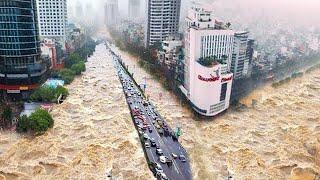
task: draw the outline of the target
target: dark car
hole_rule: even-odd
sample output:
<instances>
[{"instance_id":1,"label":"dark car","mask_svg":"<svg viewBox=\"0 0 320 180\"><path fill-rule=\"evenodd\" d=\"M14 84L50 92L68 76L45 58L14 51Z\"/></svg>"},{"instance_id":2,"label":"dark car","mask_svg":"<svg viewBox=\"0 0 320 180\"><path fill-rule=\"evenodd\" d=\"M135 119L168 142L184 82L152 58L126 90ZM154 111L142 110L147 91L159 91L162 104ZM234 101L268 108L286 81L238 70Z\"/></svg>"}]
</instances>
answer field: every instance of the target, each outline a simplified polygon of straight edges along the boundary
<instances>
[{"instance_id":1,"label":"dark car","mask_svg":"<svg viewBox=\"0 0 320 180\"><path fill-rule=\"evenodd\" d=\"M163 135L163 129L159 129L158 131L160 135Z\"/></svg>"},{"instance_id":2,"label":"dark car","mask_svg":"<svg viewBox=\"0 0 320 180\"><path fill-rule=\"evenodd\" d=\"M173 131L171 134L172 139L175 141L179 140L178 139L176 135L175 135Z\"/></svg>"},{"instance_id":3,"label":"dark car","mask_svg":"<svg viewBox=\"0 0 320 180\"><path fill-rule=\"evenodd\" d=\"M157 145L156 142L151 142L151 146L154 147L158 146Z\"/></svg>"},{"instance_id":4,"label":"dark car","mask_svg":"<svg viewBox=\"0 0 320 180\"><path fill-rule=\"evenodd\" d=\"M171 158L166 157L166 163L169 165L167 166L171 166L173 162Z\"/></svg>"}]
</instances>

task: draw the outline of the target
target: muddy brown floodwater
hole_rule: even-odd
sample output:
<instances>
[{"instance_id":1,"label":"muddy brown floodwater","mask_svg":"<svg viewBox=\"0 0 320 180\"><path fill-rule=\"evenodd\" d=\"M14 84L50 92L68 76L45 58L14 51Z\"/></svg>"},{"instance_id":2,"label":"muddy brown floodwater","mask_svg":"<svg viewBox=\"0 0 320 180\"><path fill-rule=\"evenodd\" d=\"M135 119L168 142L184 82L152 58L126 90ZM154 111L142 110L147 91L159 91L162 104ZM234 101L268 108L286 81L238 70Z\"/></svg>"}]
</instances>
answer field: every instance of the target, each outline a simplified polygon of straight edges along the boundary
<instances>
[{"instance_id":1,"label":"muddy brown floodwater","mask_svg":"<svg viewBox=\"0 0 320 180\"><path fill-rule=\"evenodd\" d=\"M54 127L45 134L35 138L25 138L15 134L16 133L1 132L0 139L0 179L108 179L107 174L112 168L112 174L117 179L142 179L149 180L153 177L147 166L141 146L130 116L121 87L112 63L112 59L106 54L106 50L104 45L99 45L95 53L86 64L88 70L80 77L76 78L74 82L68 86L70 95L64 103L60 105L56 105L52 113L55 123Z\"/></svg>"},{"instance_id":2,"label":"muddy brown floodwater","mask_svg":"<svg viewBox=\"0 0 320 180\"><path fill-rule=\"evenodd\" d=\"M249 107L240 109L230 109L224 114L215 118L203 121L197 121L192 112L187 108L182 106L179 100L174 95L167 91L147 73L137 65L138 59L125 52L118 50L118 52L129 67L129 70L133 73L139 84L144 84L146 78L147 85L146 94L150 96L150 100L156 105L162 115L165 116L169 124L173 127L180 126L183 133L180 140L190 156L193 178L199 180L226 179L229 173L236 179L273 179L312 180L319 179L320 169L320 70L305 75L277 88L272 88L271 85L266 85L254 91L247 97L241 101ZM252 107L252 100L256 100L254 107Z\"/></svg>"}]
</instances>

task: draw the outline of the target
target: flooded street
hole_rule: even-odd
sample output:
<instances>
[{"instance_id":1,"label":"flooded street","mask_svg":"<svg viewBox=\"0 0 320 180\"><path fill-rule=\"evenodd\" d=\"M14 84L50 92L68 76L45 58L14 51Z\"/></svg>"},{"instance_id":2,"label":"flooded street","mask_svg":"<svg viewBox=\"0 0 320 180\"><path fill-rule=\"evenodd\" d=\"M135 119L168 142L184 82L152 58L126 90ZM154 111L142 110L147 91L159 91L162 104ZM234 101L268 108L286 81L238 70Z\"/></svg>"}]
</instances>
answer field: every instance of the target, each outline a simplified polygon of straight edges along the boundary
<instances>
[{"instance_id":1,"label":"flooded street","mask_svg":"<svg viewBox=\"0 0 320 180\"><path fill-rule=\"evenodd\" d=\"M119 52L140 84L147 82L146 94L150 96L150 100L157 106L160 113L164 116L171 127L181 126L182 134L180 141L189 154L193 177L198 180L226 179L228 172L236 179L293 179L314 180L320 171L320 69L294 80L277 88L272 88L269 84L256 90L241 102L248 104L248 108L236 109L231 109L225 114L210 120L202 121L196 121L192 112L186 107L182 107L179 100L172 94L164 90L158 82L138 66L137 60L126 53ZM94 55L88 60L86 72L69 86L70 95L63 104L55 106L52 113L55 120L55 126L44 135L34 138L25 138L13 133L1 132L0 139L0 179L107 179L107 174L112 168L112 173L116 179L152 179L152 174L148 167L128 110L122 90L110 57L106 53L104 45L99 45ZM255 106L251 107L252 99L258 100Z\"/></svg>"},{"instance_id":2,"label":"flooded street","mask_svg":"<svg viewBox=\"0 0 320 180\"><path fill-rule=\"evenodd\" d=\"M294 80L277 88L272 88L271 85L266 85L258 89L241 101L249 107L240 109L229 109L225 114L209 120L201 121L196 121L193 114L186 107L182 107L179 100L172 94L166 91L162 86L143 70L138 66L137 59L124 52L118 51L121 55L140 85L147 82L146 94L150 96L151 101L158 107L159 111L167 120L171 127L181 126L183 134L180 140L189 154L191 161L191 165L194 179L226 179L228 172L236 179L291 179L312 180L319 178L320 168L320 70L315 71L300 78ZM258 101L252 108L252 100Z\"/></svg>"},{"instance_id":3,"label":"flooded street","mask_svg":"<svg viewBox=\"0 0 320 180\"><path fill-rule=\"evenodd\" d=\"M94 55L87 62L87 71L80 77L76 78L74 82L68 86L70 95L64 103L60 105L56 105L52 113L55 123L54 128L50 130L44 135L34 138L24 138L19 136L14 133L2 133L0 137L0 179L101 179L107 179L107 175L112 168L112 175L117 179L144 179L148 180L152 178L152 174L148 168L137 134L132 122L125 100L121 86L112 63L112 59L106 53L105 45L99 45Z\"/></svg>"}]
</instances>

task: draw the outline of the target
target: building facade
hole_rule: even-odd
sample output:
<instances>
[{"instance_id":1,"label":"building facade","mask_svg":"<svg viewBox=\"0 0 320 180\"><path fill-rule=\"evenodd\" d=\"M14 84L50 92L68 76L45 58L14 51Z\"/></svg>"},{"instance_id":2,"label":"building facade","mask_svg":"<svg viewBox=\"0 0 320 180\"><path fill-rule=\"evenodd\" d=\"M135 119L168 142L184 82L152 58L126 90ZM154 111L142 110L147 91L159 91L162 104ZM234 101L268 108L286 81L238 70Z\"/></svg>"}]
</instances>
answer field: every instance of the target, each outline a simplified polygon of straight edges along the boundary
<instances>
[{"instance_id":1,"label":"building facade","mask_svg":"<svg viewBox=\"0 0 320 180\"><path fill-rule=\"evenodd\" d=\"M190 10L186 19L188 28L185 34L185 50L184 77L183 86L180 86L181 91L183 92L190 102L194 110L200 114L206 116L214 116L226 110L229 106L233 77L233 75L230 71L230 66L232 54L234 35L233 31L225 27L215 20L212 12L199 5L194 5Z\"/></svg>"},{"instance_id":2,"label":"building facade","mask_svg":"<svg viewBox=\"0 0 320 180\"><path fill-rule=\"evenodd\" d=\"M250 76L251 72L251 66L253 51L253 41L249 39L249 32L247 31L244 31L240 32L236 32L234 36L234 43L232 59L231 66L231 71L234 75L234 79L241 79Z\"/></svg>"},{"instance_id":3,"label":"building facade","mask_svg":"<svg viewBox=\"0 0 320 180\"><path fill-rule=\"evenodd\" d=\"M147 0L147 17L146 30L145 45L146 47L154 45L155 43L164 41L165 39L171 35L174 35L178 33L179 29L180 10L181 4L181 0Z\"/></svg>"},{"instance_id":4,"label":"building facade","mask_svg":"<svg viewBox=\"0 0 320 180\"><path fill-rule=\"evenodd\" d=\"M158 59L161 65L167 68L167 69L171 71L175 71L177 64L180 59L179 60L179 55L181 54L183 43L182 45L182 40L177 36L178 37L173 36L169 36L166 40L162 42L162 47L160 51L158 51Z\"/></svg>"},{"instance_id":5,"label":"building facade","mask_svg":"<svg viewBox=\"0 0 320 180\"><path fill-rule=\"evenodd\" d=\"M105 5L105 24L108 26L112 26L118 23L119 23L120 17L119 17L118 0L107 0L106 4Z\"/></svg>"},{"instance_id":6,"label":"building facade","mask_svg":"<svg viewBox=\"0 0 320 180\"><path fill-rule=\"evenodd\" d=\"M75 9L76 7L75 12L76 10L76 16L81 18L83 15L83 9L82 5L80 1L77 1L76 4Z\"/></svg>"},{"instance_id":7,"label":"building facade","mask_svg":"<svg viewBox=\"0 0 320 180\"><path fill-rule=\"evenodd\" d=\"M64 62L57 56L57 52L56 43L51 39L43 39L40 44L41 48L41 57L44 59L48 58L51 63L51 67L50 68L54 70L59 70L63 68L64 68Z\"/></svg>"},{"instance_id":8,"label":"building facade","mask_svg":"<svg viewBox=\"0 0 320 180\"><path fill-rule=\"evenodd\" d=\"M41 52L37 17L37 8L35 0L1 0L0 3L0 89L5 90L9 93L18 93L36 88L42 76L46 72L48 64L47 65L40 57Z\"/></svg>"},{"instance_id":9,"label":"building facade","mask_svg":"<svg viewBox=\"0 0 320 180\"><path fill-rule=\"evenodd\" d=\"M140 10L141 12L140 7L140 0L129 0L128 5L128 16L129 20L134 21L139 20L141 15L140 12L141 14Z\"/></svg>"},{"instance_id":10,"label":"building facade","mask_svg":"<svg viewBox=\"0 0 320 180\"><path fill-rule=\"evenodd\" d=\"M66 41L66 37L67 17L67 0L37 0L38 10L38 19L40 30L40 36L46 38L52 38L58 41L62 44Z\"/></svg>"}]
</instances>

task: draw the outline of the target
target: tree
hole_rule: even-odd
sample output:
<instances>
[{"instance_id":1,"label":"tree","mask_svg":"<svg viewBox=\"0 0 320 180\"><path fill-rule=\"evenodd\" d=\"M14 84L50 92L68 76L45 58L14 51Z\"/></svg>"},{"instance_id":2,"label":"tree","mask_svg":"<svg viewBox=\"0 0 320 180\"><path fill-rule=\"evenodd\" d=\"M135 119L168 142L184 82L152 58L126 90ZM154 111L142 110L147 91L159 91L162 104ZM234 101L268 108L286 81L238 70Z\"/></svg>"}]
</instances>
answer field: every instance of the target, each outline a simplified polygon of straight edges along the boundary
<instances>
[{"instance_id":1,"label":"tree","mask_svg":"<svg viewBox=\"0 0 320 180\"><path fill-rule=\"evenodd\" d=\"M231 23L229 22L228 23L227 21L226 26L228 29L231 27Z\"/></svg>"},{"instance_id":2,"label":"tree","mask_svg":"<svg viewBox=\"0 0 320 180\"><path fill-rule=\"evenodd\" d=\"M57 86L57 88L55 88L47 86L43 86L37 89L31 94L30 99L31 101L38 102L56 102L57 99L60 95L61 94L64 96L68 96L69 94L68 90L62 86Z\"/></svg>"},{"instance_id":3,"label":"tree","mask_svg":"<svg viewBox=\"0 0 320 180\"><path fill-rule=\"evenodd\" d=\"M12 123L13 114L12 110L10 106L5 106L2 114L2 118L4 122L4 126L7 126Z\"/></svg>"},{"instance_id":4,"label":"tree","mask_svg":"<svg viewBox=\"0 0 320 180\"><path fill-rule=\"evenodd\" d=\"M47 86L43 86L37 89L31 94L30 98L32 101L39 102L54 102L56 98L55 97L55 89L51 87Z\"/></svg>"},{"instance_id":5,"label":"tree","mask_svg":"<svg viewBox=\"0 0 320 180\"><path fill-rule=\"evenodd\" d=\"M31 130L36 134L41 134L43 133L50 128L52 128L54 124L54 121L51 115L45 110L38 108L35 112L30 115L29 120L29 126L30 130Z\"/></svg>"},{"instance_id":6,"label":"tree","mask_svg":"<svg viewBox=\"0 0 320 180\"><path fill-rule=\"evenodd\" d=\"M64 87L62 86L58 86L55 90L56 97L58 98L58 95L59 97L62 93L63 96L68 96L69 94L68 90Z\"/></svg>"},{"instance_id":7,"label":"tree","mask_svg":"<svg viewBox=\"0 0 320 180\"><path fill-rule=\"evenodd\" d=\"M80 75L82 71L83 72L86 70L85 63L81 61L81 62L78 63L71 66L71 70L74 72L75 72L76 75Z\"/></svg>"},{"instance_id":8,"label":"tree","mask_svg":"<svg viewBox=\"0 0 320 180\"><path fill-rule=\"evenodd\" d=\"M22 115L24 116L18 118L18 121L16 127L16 131L19 133L26 133L28 131L29 125L29 121L27 116L26 115Z\"/></svg>"},{"instance_id":9,"label":"tree","mask_svg":"<svg viewBox=\"0 0 320 180\"><path fill-rule=\"evenodd\" d=\"M72 66L73 65L79 62L84 61L84 60L80 55L76 53L73 53L69 55L69 56L65 61L65 67L67 68L71 68Z\"/></svg>"},{"instance_id":10,"label":"tree","mask_svg":"<svg viewBox=\"0 0 320 180\"><path fill-rule=\"evenodd\" d=\"M60 76L62 80L64 80L66 84L70 84L74 79L75 75L75 72L71 71L73 70L67 69L66 68L59 71L59 76Z\"/></svg>"},{"instance_id":11,"label":"tree","mask_svg":"<svg viewBox=\"0 0 320 180\"><path fill-rule=\"evenodd\" d=\"M228 56L226 55L222 55L221 58L221 63L223 64L227 63Z\"/></svg>"}]
</instances>

